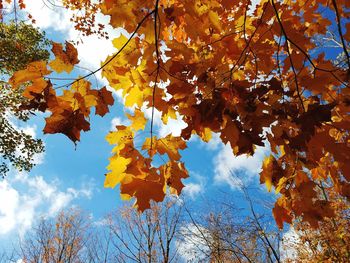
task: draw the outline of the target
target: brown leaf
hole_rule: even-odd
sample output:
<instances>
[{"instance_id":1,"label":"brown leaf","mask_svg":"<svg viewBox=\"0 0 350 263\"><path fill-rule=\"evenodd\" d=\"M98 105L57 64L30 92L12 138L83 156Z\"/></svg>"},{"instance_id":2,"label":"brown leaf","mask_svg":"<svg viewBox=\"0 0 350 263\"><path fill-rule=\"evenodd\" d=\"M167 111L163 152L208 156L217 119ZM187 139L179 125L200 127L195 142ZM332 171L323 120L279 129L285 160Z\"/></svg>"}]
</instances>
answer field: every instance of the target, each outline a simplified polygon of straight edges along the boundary
<instances>
[{"instance_id":1,"label":"brown leaf","mask_svg":"<svg viewBox=\"0 0 350 263\"><path fill-rule=\"evenodd\" d=\"M66 48L64 51L62 44L53 42L52 52L53 52L55 56L55 60L54 60L49 63L50 67L58 73L65 71L69 73L73 70L74 66L74 65L79 63L78 57L78 53L75 47L70 43L66 41L65 46L66 44Z\"/></svg>"},{"instance_id":2,"label":"brown leaf","mask_svg":"<svg viewBox=\"0 0 350 263\"><path fill-rule=\"evenodd\" d=\"M84 114L78 111L73 111L70 109L59 110L54 112L51 116L46 118L46 124L43 131L47 134L48 133L52 134L59 133L64 134L75 143L75 142L80 140L80 133L83 129L83 131L87 131L90 129L90 125L88 121L84 118Z\"/></svg>"},{"instance_id":3,"label":"brown leaf","mask_svg":"<svg viewBox=\"0 0 350 263\"><path fill-rule=\"evenodd\" d=\"M109 112L108 106L112 106L114 103L114 99L111 92L106 89L106 87L104 87L99 90L98 91L96 109L96 114L103 116L107 113Z\"/></svg>"}]
</instances>

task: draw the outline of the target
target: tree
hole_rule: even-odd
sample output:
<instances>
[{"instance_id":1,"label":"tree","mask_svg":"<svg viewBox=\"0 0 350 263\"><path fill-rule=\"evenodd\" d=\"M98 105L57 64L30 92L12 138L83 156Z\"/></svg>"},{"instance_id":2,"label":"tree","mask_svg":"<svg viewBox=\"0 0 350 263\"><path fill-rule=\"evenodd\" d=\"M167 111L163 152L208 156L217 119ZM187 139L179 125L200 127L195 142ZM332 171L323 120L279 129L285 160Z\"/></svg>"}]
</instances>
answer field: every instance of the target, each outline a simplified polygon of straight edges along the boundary
<instances>
[{"instance_id":1,"label":"tree","mask_svg":"<svg viewBox=\"0 0 350 263\"><path fill-rule=\"evenodd\" d=\"M73 210L61 211L53 220L47 219L42 219L34 230L34 232L26 237L21 244L19 256L26 263L62 263L60 262L73 263L86 262L87 256L86 245L89 239L90 224L88 219L81 211L72 209Z\"/></svg>"},{"instance_id":2,"label":"tree","mask_svg":"<svg viewBox=\"0 0 350 263\"><path fill-rule=\"evenodd\" d=\"M16 71L23 69L31 62L41 60L48 60L50 53L49 55L48 47L50 43L45 37L45 34L41 32L30 24L26 24L22 22L9 21L8 23L4 22L0 24L0 74L11 75Z\"/></svg>"},{"instance_id":3,"label":"tree","mask_svg":"<svg viewBox=\"0 0 350 263\"><path fill-rule=\"evenodd\" d=\"M12 256L14 263L19 256L25 263L69 263L134 262L162 262L166 263L177 262L179 256L174 242L178 237L178 231L182 223L182 205L175 200L169 200L159 205L153 204L151 209L142 214L131 207L126 206L111 213L102 220L93 222L81 209L71 209L63 210L54 218L43 218L37 225L21 242L18 257Z\"/></svg>"},{"instance_id":4,"label":"tree","mask_svg":"<svg viewBox=\"0 0 350 263\"><path fill-rule=\"evenodd\" d=\"M242 191L237 199L245 199L248 207L242 208L243 202L238 202L230 196L223 195L223 196L216 195L213 200L203 208L195 210L185 208L189 219L187 224L180 229L180 237L183 241L183 247L192 258L192 262L197 262L199 257L204 262L282 262L280 256L279 250L281 235L282 234L275 225L271 225L272 216L267 212L269 208L258 206L258 202L253 203L253 199L247 187L242 184L240 188ZM197 212L198 210L205 212Z\"/></svg>"},{"instance_id":5,"label":"tree","mask_svg":"<svg viewBox=\"0 0 350 263\"><path fill-rule=\"evenodd\" d=\"M122 210L112 214L108 219L111 232L111 247L115 252L115 262L165 262L163 263L177 262L179 255L175 246L175 240L177 240L182 222L182 206L178 200L171 200L167 199L164 203L160 205L153 203L150 209L141 214L131 207L124 207Z\"/></svg>"},{"instance_id":6,"label":"tree","mask_svg":"<svg viewBox=\"0 0 350 263\"><path fill-rule=\"evenodd\" d=\"M284 242L287 247L286 250L293 250L293 254L286 257L286 262L295 262L296 260L299 262L349 262L350 258L350 239L348 234L350 230L350 203L331 190L327 189L323 192L332 203L335 213L335 217L331 219L327 219L320 223L320 227L317 229L310 228L309 224L298 220L293 226L295 234L294 240L288 239Z\"/></svg>"},{"instance_id":7,"label":"tree","mask_svg":"<svg viewBox=\"0 0 350 263\"><path fill-rule=\"evenodd\" d=\"M24 69L28 63L39 60L47 61L49 57L49 53L47 49L49 42L39 30L31 25L23 22L17 22L11 21L7 23L3 22L0 25L0 73L1 77L0 84L0 153L3 160L0 162L0 176L4 177L9 170L9 163L19 170L29 171L33 167L34 163L33 157L37 154L41 153L44 149L42 141L34 138L13 125L13 118L22 121L27 121L30 116L30 111L21 108L20 105L25 104L26 100L22 94L27 85L21 85L16 89L12 89L5 80L16 71Z\"/></svg>"},{"instance_id":8,"label":"tree","mask_svg":"<svg viewBox=\"0 0 350 263\"><path fill-rule=\"evenodd\" d=\"M286 1L264 0L255 5L250 1L205 0L201 1L135 0L131 1L117 0L85 1L63 0L64 6L77 12L73 20L78 24L77 28L90 35L96 12L110 16L110 25L114 28L123 27L129 34L129 39L123 35L112 41L118 51L104 62L101 67L69 83L54 88L50 78L51 70L69 73L78 62L77 51L70 43L53 45L54 60L49 63L39 61L28 64L26 69L16 72L8 83L14 88L27 82L33 83L25 89L24 96L29 100L28 109L52 112L46 119L45 133L63 133L74 142L80 140L80 132L90 130L89 119L91 108L95 107L95 113L102 116L108 112L108 107L114 103L111 93L104 88L91 89L91 85L87 78L98 71L107 79L111 88L122 91L125 103L135 113L127 115L131 122L131 126L117 126L117 131L107 134L107 141L115 145L106 177L105 187L114 187L119 183L122 196L136 199L135 206L141 211L150 207L150 200L162 201L167 190L180 194L183 185L181 180L189 176L178 152L186 148L186 142L194 134L206 141L210 140L213 133L218 133L223 143L230 144L234 154L253 154L256 146L270 145L271 155L265 159L260 176L261 183L265 183L269 191L273 186L280 195L272 211L277 223L282 229L284 222L291 223L294 218L301 217L315 228L325 217L334 217L334 211L329 200L320 199L316 191L317 185L324 181L331 182L331 188L345 198L349 198L350 179L349 144L349 80L350 58L348 48L350 39L349 2L344 0L298 1ZM155 110L160 111L163 123L179 116L188 125L177 138L171 135L159 139L154 132ZM315 38L324 36L333 31L342 47L331 50L315 44ZM141 146L135 144L134 138L147 126L149 132ZM164 164L155 167L153 159L157 155L163 156ZM150 108L152 115L148 121L142 112ZM341 53L341 63L331 63ZM201 27L193 27L200 22ZM60 88L65 91L57 93Z\"/></svg>"}]
</instances>

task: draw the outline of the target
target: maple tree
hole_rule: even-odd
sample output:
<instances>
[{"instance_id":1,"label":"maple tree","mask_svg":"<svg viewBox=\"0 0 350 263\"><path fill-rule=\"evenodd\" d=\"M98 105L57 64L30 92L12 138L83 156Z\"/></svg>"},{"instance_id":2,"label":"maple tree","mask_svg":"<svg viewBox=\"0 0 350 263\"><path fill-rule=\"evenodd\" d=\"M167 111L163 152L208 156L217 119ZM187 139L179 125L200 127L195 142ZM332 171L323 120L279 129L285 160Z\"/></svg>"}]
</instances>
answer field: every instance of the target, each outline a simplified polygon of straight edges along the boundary
<instances>
[{"instance_id":1,"label":"maple tree","mask_svg":"<svg viewBox=\"0 0 350 263\"><path fill-rule=\"evenodd\" d=\"M134 197L136 201L135 205L140 211L149 208L150 200L162 201L167 191L179 194L183 186L182 179L189 177L179 151L186 148L186 143L192 135L197 135L207 143L214 133L218 133L223 143L230 144L234 154L254 154L255 147L268 144L272 154L264 160L260 180L270 190L274 187L279 196L272 211L280 229L284 222L291 223L294 217L301 217L313 227L326 217L334 217L331 201L320 198L316 191L322 182L328 182L330 188L345 198L350 198L349 105L349 79L350 57L348 49L350 38L349 8L350 2L345 0L297 1L285 1L263 0L254 6L251 1L205 0L134 0L130 1L120 0L83 1L63 0L64 6L78 13L72 17L77 29L88 35L94 33L103 35L103 25L96 24L95 16L97 12L110 16L109 25L115 28L123 27L129 33L128 37L122 35L113 41L117 53L106 58L100 68L67 84L54 87L49 76L52 71L69 73L78 61L77 52L71 43L53 45L54 60L48 63L41 61L29 63L25 69L14 73L9 82L15 90L24 83L31 82L23 94L29 101L23 108L51 112L46 119L45 133L63 133L74 142L79 141L81 131L90 130L89 117L94 106L96 114L103 116L114 102L111 92L105 88L92 87L87 78L100 70L112 89L121 90L125 106L135 113L127 117L132 121L130 126L117 125L117 131L110 132L106 138L109 143L115 145L105 181L105 187L114 187L119 183L122 197L126 199ZM178 137L170 135L160 139L154 132L155 110L160 112L164 125L171 119L181 118L187 125ZM329 31L333 32L341 48L330 50L318 45L316 39L327 35ZM134 140L147 123L150 130L141 147ZM157 167L152 160L157 155L163 156L164 163ZM151 119L146 119L144 113L148 108L152 111ZM342 58L337 63L333 63L335 57ZM201 27L193 27L200 22ZM60 87L64 92L58 93Z\"/></svg>"},{"instance_id":2,"label":"maple tree","mask_svg":"<svg viewBox=\"0 0 350 263\"><path fill-rule=\"evenodd\" d=\"M0 85L0 153L2 158L0 166L0 176L5 177L10 169L10 163L19 170L29 171L34 165L34 158L35 154L42 153L44 149L42 141L34 138L30 135L25 133L13 124L14 120L27 121L30 116L30 112L19 107L21 104L25 103L26 99L22 95L26 85L20 85L17 89L13 89L6 81L14 72L25 68L28 63L39 60L47 61L49 57L49 53L48 49L49 43L44 34L31 25L23 22L9 21L0 24Z\"/></svg>"},{"instance_id":3,"label":"maple tree","mask_svg":"<svg viewBox=\"0 0 350 263\"><path fill-rule=\"evenodd\" d=\"M325 190L318 193L332 201L332 206L335 212L335 218L328 218L324 221L320 223L320 227L317 229L312 229L307 222L298 221L294 222L293 227L295 234L294 238L287 239L285 243L287 252L289 250L295 251L292 255L288 255L285 259L286 262L295 262L296 260L299 262L348 262L350 259L350 238L348 234L350 230L350 205L349 201L345 200L331 189Z\"/></svg>"}]
</instances>

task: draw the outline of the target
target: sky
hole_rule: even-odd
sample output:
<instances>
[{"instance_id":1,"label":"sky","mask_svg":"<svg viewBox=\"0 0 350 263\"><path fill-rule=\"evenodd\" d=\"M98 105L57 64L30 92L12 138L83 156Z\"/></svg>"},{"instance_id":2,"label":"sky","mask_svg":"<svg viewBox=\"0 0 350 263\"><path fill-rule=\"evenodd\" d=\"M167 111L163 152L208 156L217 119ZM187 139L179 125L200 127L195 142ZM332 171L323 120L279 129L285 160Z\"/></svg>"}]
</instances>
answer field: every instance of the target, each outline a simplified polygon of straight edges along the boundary
<instances>
[{"instance_id":1,"label":"sky","mask_svg":"<svg viewBox=\"0 0 350 263\"><path fill-rule=\"evenodd\" d=\"M37 138L43 139L46 148L44 153L36 156L35 161L38 165L29 173L21 173L12 170L6 179L0 181L0 244L5 244L5 249L15 243L29 231L41 217L54 217L60 210L74 206L78 206L88 211L96 222L101 220L106 214L123 205L123 201L120 200L118 187L111 189L103 188L104 176L112 147L104 140L109 130L113 130L116 125L127 123L119 94L113 94L118 102L105 117L91 117L91 131L82 134L81 141L75 146L65 135L43 135L42 131L44 123L42 114L35 116L27 123L23 123L13 120L13 124L24 129ZM259 174L262 161L269 152L268 147L258 147L254 156L233 156L230 146L222 144L218 135L214 134L213 138L209 143L205 143L195 136L191 138L186 149L182 153L183 159L190 174L190 178L184 181L183 197L193 203L199 202L202 197L213 197L220 191L236 193L240 191L235 176L237 176L247 184L256 186L258 190L258 195L266 196L265 186L259 186ZM76 40L82 37L74 30L69 18L69 13L64 9L51 9L43 4L41 0L26 1L27 8L36 21L36 25L46 32L48 38L58 42L66 40ZM104 59L115 51L110 40L102 40L94 36L81 39L83 43L78 46L78 50L81 68L96 69ZM165 135L171 133L178 135L184 125L180 116L178 120L170 120L168 125L163 125L158 117L155 120L156 129L159 135ZM95 81L101 86L109 84L97 72ZM108 28L111 38L118 37L122 31L114 30ZM107 17L99 16L100 21L108 21ZM238 204L244 206L243 201L237 200ZM274 194L270 192L269 196L273 198ZM82 70L80 74L87 73Z\"/></svg>"}]
</instances>

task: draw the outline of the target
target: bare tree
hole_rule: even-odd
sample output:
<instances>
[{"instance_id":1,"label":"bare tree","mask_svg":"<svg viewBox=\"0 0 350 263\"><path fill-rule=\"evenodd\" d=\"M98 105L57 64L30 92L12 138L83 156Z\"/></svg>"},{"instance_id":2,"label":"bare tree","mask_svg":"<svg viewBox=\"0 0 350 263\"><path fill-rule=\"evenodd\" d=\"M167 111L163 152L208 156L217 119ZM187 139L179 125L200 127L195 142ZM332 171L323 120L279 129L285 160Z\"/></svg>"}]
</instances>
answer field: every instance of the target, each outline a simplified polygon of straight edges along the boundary
<instances>
[{"instance_id":1,"label":"bare tree","mask_svg":"<svg viewBox=\"0 0 350 263\"><path fill-rule=\"evenodd\" d=\"M182 205L179 201L173 198L169 198L164 202L159 204L153 203L150 209L141 214L131 207L125 207L108 217L109 225L112 234L111 239L111 243L115 253L115 262L162 262L166 263L171 262L176 262L178 259L178 255L174 240L175 241L178 230L181 225Z\"/></svg>"},{"instance_id":2,"label":"bare tree","mask_svg":"<svg viewBox=\"0 0 350 263\"><path fill-rule=\"evenodd\" d=\"M89 238L89 234L88 233L90 224L88 217L79 210L75 209L60 212L53 220L47 219L42 219L33 232L28 235L20 244L20 258L27 263L76 263L85 262L86 254L86 244Z\"/></svg>"},{"instance_id":3,"label":"bare tree","mask_svg":"<svg viewBox=\"0 0 350 263\"><path fill-rule=\"evenodd\" d=\"M87 246L86 251L86 258L85 263L101 263L116 262L115 257L115 251L112 247L112 241L113 235L107 220L102 220L94 223L92 227L92 231L90 231L90 235L88 241L86 245Z\"/></svg>"},{"instance_id":4,"label":"bare tree","mask_svg":"<svg viewBox=\"0 0 350 263\"><path fill-rule=\"evenodd\" d=\"M242 209L237 207L237 199L232 198L232 193L229 197L221 198L215 197L214 204L209 204L207 209L200 209L206 213L195 213L193 209L184 208L189 218L189 223L186 227L182 227L181 232L184 245L191 251L188 251L189 257L194 258L193 262L198 262L198 258L205 262L280 262L279 248L281 236L280 232L275 225L271 214L270 209L266 209L264 206L256 207L258 202L253 201L249 189L242 183L237 183L240 190L240 200L246 200L246 207Z\"/></svg>"}]
</instances>

